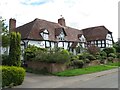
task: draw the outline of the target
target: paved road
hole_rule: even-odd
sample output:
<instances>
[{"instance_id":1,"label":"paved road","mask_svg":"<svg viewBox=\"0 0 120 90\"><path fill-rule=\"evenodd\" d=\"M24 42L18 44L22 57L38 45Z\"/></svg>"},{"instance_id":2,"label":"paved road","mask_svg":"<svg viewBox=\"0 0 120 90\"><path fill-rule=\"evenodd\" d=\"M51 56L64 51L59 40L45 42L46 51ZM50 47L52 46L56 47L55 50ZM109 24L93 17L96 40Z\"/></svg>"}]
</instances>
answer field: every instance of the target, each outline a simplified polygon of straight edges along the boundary
<instances>
[{"instance_id":1,"label":"paved road","mask_svg":"<svg viewBox=\"0 0 120 90\"><path fill-rule=\"evenodd\" d=\"M114 70L109 70L101 72L90 74L83 75L71 77L63 77L51 76L47 76L39 75L28 73L27 74L24 81L22 85L21 85L16 88L118 88L118 69L112 69Z\"/></svg>"}]
</instances>

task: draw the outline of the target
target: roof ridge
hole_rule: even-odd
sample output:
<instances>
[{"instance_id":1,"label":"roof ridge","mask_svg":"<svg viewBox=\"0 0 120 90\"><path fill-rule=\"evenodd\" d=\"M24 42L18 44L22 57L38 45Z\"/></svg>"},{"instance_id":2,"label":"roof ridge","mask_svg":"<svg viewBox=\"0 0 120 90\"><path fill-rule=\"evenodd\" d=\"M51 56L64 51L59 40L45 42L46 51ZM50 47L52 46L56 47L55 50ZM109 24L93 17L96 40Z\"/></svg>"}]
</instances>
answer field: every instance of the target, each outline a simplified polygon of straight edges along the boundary
<instances>
[{"instance_id":1,"label":"roof ridge","mask_svg":"<svg viewBox=\"0 0 120 90\"><path fill-rule=\"evenodd\" d=\"M63 27L66 28L70 28L78 30L82 30L80 29L78 29L73 27L67 26L63 26L56 22L49 21L44 19L35 18L35 20L40 20L45 21L51 23L56 24L63 28Z\"/></svg>"},{"instance_id":2,"label":"roof ridge","mask_svg":"<svg viewBox=\"0 0 120 90\"><path fill-rule=\"evenodd\" d=\"M80 30L87 30L93 28L104 27L106 26L102 25L98 25L100 26L95 26L82 29Z\"/></svg>"}]
</instances>

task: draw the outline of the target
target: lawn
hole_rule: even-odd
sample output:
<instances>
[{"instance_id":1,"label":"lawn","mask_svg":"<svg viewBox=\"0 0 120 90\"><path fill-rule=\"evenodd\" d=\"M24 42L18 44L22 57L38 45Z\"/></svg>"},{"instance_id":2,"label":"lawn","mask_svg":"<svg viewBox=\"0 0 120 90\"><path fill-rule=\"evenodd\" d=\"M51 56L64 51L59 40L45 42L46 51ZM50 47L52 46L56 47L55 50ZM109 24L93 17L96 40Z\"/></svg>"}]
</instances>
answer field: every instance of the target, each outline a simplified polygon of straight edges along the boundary
<instances>
[{"instance_id":1,"label":"lawn","mask_svg":"<svg viewBox=\"0 0 120 90\"><path fill-rule=\"evenodd\" d=\"M117 62L113 63L109 63L105 65L115 66L119 66L120 68L120 62Z\"/></svg>"},{"instance_id":2,"label":"lawn","mask_svg":"<svg viewBox=\"0 0 120 90\"><path fill-rule=\"evenodd\" d=\"M114 64L111 65L104 65L92 66L85 68L77 69L67 70L62 72L54 73L54 75L59 76L75 76L79 75L92 73L97 72L98 72L111 69L116 68L117 68L116 63L114 67Z\"/></svg>"}]
</instances>

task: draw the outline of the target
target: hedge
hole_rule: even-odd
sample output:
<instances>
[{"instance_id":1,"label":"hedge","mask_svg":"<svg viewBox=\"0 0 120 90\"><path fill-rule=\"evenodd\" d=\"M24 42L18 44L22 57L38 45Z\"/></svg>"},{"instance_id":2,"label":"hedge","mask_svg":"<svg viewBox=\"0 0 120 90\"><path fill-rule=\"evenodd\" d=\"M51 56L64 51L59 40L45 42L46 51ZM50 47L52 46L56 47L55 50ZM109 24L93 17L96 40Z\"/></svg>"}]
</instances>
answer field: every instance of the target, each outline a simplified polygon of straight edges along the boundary
<instances>
[{"instance_id":1,"label":"hedge","mask_svg":"<svg viewBox=\"0 0 120 90\"><path fill-rule=\"evenodd\" d=\"M3 89L5 87L10 87L11 85L14 86L21 85L24 79L25 74L25 70L21 67L17 67L13 66L9 67L11 66L0 66L0 70L2 70L2 85Z\"/></svg>"}]
</instances>

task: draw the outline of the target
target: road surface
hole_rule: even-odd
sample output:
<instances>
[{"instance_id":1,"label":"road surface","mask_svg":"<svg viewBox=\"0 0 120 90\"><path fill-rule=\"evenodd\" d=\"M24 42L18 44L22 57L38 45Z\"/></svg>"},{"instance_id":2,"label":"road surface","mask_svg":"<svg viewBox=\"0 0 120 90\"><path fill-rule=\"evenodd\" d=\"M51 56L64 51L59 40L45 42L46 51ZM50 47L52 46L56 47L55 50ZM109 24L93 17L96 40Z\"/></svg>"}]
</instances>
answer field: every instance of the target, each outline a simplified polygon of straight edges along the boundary
<instances>
[{"instance_id":1,"label":"road surface","mask_svg":"<svg viewBox=\"0 0 120 90\"><path fill-rule=\"evenodd\" d=\"M47 76L39 75L28 73L27 74L24 81L22 85L15 87L16 88L118 88L118 69L112 69L114 70L109 70L96 73L83 75L76 76L70 77L63 77L51 76Z\"/></svg>"}]
</instances>

